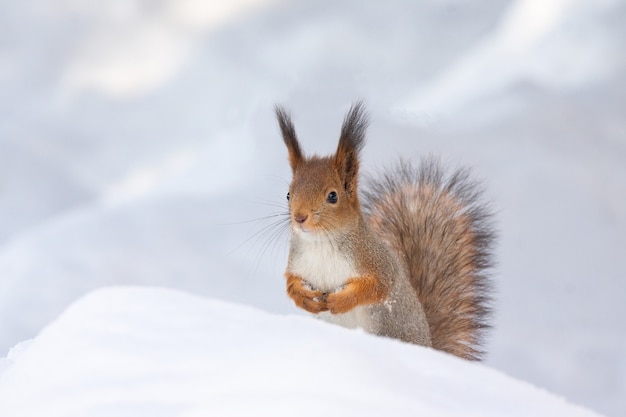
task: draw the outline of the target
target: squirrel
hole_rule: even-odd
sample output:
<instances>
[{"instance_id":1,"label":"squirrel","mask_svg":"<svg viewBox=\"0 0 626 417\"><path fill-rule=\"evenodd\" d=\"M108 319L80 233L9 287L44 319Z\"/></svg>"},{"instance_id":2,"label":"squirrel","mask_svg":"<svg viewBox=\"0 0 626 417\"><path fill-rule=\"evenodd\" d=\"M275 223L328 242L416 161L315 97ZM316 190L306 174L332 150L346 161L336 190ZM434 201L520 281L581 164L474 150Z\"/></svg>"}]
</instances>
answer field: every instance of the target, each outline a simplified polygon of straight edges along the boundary
<instances>
[{"instance_id":1,"label":"squirrel","mask_svg":"<svg viewBox=\"0 0 626 417\"><path fill-rule=\"evenodd\" d=\"M358 192L360 157L369 120L362 101L351 106L344 119L335 155L306 157L302 151L289 113L278 104L275 109L293 176L287 195L291 233L286 278L287 293L297 306L327 321L351 328L361 328L367 332L437 349L470 360L480 360L483 356L482 341L489 324L491 295L490 271L494 236L491 213L482 200L482 193L466 169L459 169L446 176L439 162L432 157L423 159L417 168L404 160L377 179L370 179L361 199Z\"/></svg>"}]
</instances>

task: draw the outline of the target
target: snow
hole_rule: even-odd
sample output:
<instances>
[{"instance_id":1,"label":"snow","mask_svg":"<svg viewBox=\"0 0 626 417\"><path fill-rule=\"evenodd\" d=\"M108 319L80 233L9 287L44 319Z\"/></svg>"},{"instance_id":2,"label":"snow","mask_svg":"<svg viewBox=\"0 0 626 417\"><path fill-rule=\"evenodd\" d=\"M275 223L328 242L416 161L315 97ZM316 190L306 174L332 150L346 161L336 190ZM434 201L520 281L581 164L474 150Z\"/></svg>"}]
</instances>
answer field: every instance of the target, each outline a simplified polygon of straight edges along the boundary
<instances>
[{"instance_id":1,"label":"snow","mask_svg":"<svg viewBox=\"0 0 626 417\"><path fill-rule=\"evenodd\" d=\"M256 314L312 326L284 295L287 234L270 223L281 220L290 172L271 107L278 101L291 109L306 152L328 153L335 147L342 116L352 101L363 97L372 116L362 171L372 173L402 156L440 155L449 165L470 165L481 179L496 210L500 239L497 247L495 327L488 341L486 365L612 417L626 415L625 305L626 247L626 58L624 54L626 2L619 0L414 1L371 2L315 0L311 2L244 0L230 2L117 0L104 2L26 0L0 3L0 280L0 357L21 341L35 338L21 356L12 349L15 365L0 364L5 391L33 399L30 385L5 384L11 374L29 366L28 351L52 342L44 336L75 309L99 298L88 296L58 319L68 306L94 289L118 285L157 286L180 289L200 296L255 308ZM351 333L360 349L375 350L376 339ZM167 350L173 361L182 354L183 339ZM150 303L147 293L133 292L135 303ZM413 357L438 354L410 347ZM127 347L127 354L140 355L141 345ZM115 388L101 380L102 392ZM112 348L107 337L100 348Z\"/></svg>"},{"instance_id":2,"label":"snow","mask_svg":"<svg viewBox=\"0 0 626 417\"><path fill-rule=\"evenodd\" d=\"M512 4L491 34L478 42L459 57L457 61L428 84L425 89L407 103L408 107L419 109L427 108L432 112L447 112L459 110L481 97L492 94L522 80L529 81L555 89L566 89L570 87L583 86L609 76L619 58L617 53L618 44L610 38L611 34L581 18L582 14L594 14L609 13L614 5L612 1L583 2L560 0L548 2L540 0L519 0ZM570 29L572 25L581 25L574 31Z\"/></svg>"},{"instance_id":3,"label":"snow","mask_svg":"<svg viewBox=\"0 0 626 417\"><path fill-rule=\"evenodd\" d=\"M204 298L168 289L116 287L94 291L73 304L35 339L11 351L0 379L0 416L121 416L140 415L163 416L240 416L343 415L378 416L383 415L406 416L553 416L592 417L598 414L568 404L560 398L488 368L429 349L380 338L299 316L270 314L254 308Z\"/></svg>"}]
</instances>

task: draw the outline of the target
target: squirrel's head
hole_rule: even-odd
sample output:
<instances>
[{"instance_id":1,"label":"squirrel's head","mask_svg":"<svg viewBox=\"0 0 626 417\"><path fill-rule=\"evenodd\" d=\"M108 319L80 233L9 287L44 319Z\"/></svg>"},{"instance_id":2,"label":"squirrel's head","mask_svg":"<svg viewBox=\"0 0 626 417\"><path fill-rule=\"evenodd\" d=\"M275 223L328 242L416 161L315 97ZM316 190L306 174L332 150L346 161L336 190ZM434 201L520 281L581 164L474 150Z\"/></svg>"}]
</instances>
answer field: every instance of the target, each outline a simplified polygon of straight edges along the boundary
<instances>
[{"instance_id":1,"label":"squirrel's head","mask_svg":"<svg viewBox=\"0 0 626 417\"><path fill-rule=\"evenodd\" d=\"M291 222L293 230L302 235L314 236L318 233L334 233L354 227L360 218L360 208L357 190L359 163L359 153L364 144L365 131L368 123L363 104L359 102L352 106L346 115L342 126L336 154L325 157L306 157L302 152L290 116L282 107L276 106L276 113L283 138L288 150L289 160L293 175L288 195Z\"/></svg>"}]
</instances>

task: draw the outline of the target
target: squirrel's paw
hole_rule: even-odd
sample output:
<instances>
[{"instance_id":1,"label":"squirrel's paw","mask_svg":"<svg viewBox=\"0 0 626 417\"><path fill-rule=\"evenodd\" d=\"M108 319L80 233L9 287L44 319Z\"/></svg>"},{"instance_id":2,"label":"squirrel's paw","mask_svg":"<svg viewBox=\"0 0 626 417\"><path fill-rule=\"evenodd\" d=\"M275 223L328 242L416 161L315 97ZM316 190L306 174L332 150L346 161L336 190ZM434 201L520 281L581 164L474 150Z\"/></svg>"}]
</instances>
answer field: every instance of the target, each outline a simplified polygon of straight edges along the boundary
<instances>
[{"instance_id":1,"label":"squirrel's paw","mask_svg":"<svg viewBox=\"0 0 626 417\"><path fill-rule=\"evenodd\" d=\"M346 313L359 305L365 305L384 301L386 296L386 292L384 288L380 286L380 281L373 276L367 275L358 277L350 279L341 287L334 292L327 295L325 299L327 308L331 313L336 314Z\"/></svg>"},{"instance_id":2,"label":"squirrel's paw","mask_svg":"<svg viewBox=\"0 0 626 417\"><path fill-rule=\"evenodd\" d=\"M348 283L326 296L326 306L331 313L336 314L346 313L354 308L359 304L357 294L357 290L356 285L352 283Z\"/></svg>"},{"instance_id":3,"label":"squirrel's paw","mask_svg":"<svg viewBox=\"0 0 626 417\"><path fill-rule=\"evenodd\" d=\"M326 294L318 290L312 289L312 287L298 276L287 274L287 293L297 306L315 314L328 310L325 300L325 296Z\"/></svg>"}]
</instances>

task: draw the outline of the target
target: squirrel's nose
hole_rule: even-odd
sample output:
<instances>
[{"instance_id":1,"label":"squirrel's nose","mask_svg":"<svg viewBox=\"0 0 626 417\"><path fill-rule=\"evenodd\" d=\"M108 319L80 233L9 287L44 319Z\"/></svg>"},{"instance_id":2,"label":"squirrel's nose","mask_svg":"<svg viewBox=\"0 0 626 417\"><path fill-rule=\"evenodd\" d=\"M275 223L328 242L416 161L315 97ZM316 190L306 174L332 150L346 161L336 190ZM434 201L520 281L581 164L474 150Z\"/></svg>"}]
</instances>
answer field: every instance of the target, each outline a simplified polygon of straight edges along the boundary
<instances>
[{"instance_id":1,"label":"squirrel's nose","mask_svg":"<svg viewBox=\"0 0 626 417\"><path fill-rule=\"evenodd\" d=\"M304 223L307 220L308 216L309 215L295 215L294 218L295 221L300 224Z\"/></svg>"}]
</instances>

